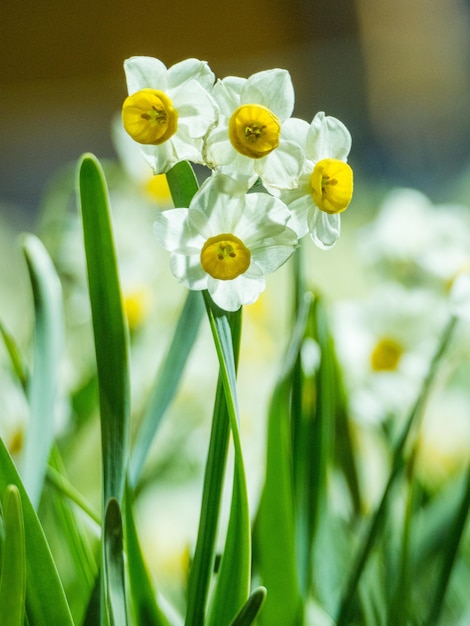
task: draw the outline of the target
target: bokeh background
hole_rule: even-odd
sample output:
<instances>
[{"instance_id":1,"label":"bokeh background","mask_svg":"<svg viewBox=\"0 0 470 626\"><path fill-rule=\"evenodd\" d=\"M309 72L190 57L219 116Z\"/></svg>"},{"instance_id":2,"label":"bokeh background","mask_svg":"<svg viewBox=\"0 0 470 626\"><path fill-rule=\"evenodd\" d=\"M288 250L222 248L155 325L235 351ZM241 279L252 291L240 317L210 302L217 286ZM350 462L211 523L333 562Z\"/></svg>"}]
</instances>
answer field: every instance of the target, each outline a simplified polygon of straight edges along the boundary
<instances>
[{"instance_id":1,"label":"bokeh background","mask_svg":"<svg viewBox=\"0 0 470 626\"><path fill-rule=\"evenodd\" d=\"M207 60L218 76L233 74L244 76L272 66L290 69L296 92L296 115L310 120L319 109L342 119L355 138L351 161L359 178L418 187L437 200L449 190L449 182L467 167L470 155L470 2L464 0L262 0L234 2L227 0L156 2L113 0L22 0L18 2L3 2L0 9L0 159L0 202L3 213L20 226L30 223L36 214L44 188L57 169L89 150L102 158L115 154L110 136L110 121L126 94L122 62L131 55L155 55L168 65L191 56Z\"/></svg>"}]
</instances>

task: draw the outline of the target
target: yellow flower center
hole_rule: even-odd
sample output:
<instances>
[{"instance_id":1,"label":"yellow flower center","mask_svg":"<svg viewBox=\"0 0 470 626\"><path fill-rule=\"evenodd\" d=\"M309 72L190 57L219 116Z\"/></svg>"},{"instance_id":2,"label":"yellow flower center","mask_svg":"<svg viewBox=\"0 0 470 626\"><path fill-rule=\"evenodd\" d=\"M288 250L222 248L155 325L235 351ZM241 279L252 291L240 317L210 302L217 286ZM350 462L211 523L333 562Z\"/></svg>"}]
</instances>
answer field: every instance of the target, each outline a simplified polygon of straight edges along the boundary
<instances>
[{"instance_id":1,"label":"yellow flower center","mask_svg":"<svg viewBox=\"0 0 470 626\"><path fill-rule=\"evenodd\" d=\"M310 181L314 202L322 211L332 214L339 213L345 210L348 206L351 200L353 191L353 173L351 167L345 162L335 159L325 159L318 162L315 166L311 176Z\"/></svg>"},{"instance_id":2,"label":"yellow flower center","mask_svg":"<svg viewBox=\"0 0 470 626\"><path fill-rule=\"evenodd\" d=\"M396 370L401 357L403 353L403 348L399 343L392 339L388 338L383 338L378 341L371 354L370 358L371 366L374 371L394 371Z\"/></svg>"},{"instance_id":3,"label":"yellow flower center","mask_svg":"<svg viewBox=\"0 0 470 626\"><path fill-rule=\"evenodd\" d=\"M124 309L128 322L129 327L131 331L137 329L143 322L150 308L150 289L143 287L142 288L138 288L124 295L123 300Z\"/></svg>"},{"instance_id":4,"label":"yellow flower center","mask_svg":"<svg viewBox=\"0 0 470 626\"><path fill-rule=\"evenodd\" d=\"M281 123L278 117L267 108L261 105L248 104L238 107L232 115L229 122L229 138L234 148L243 155L255 159L264 157L278 147L279 143L281 128Z\"/></svg>"},{"instance_id":5,"label":"yellow flower center","mask_svg":"<svg viewBox=\"0 0 470 626\"><path fill-rule=\"evenodd\" d=\"M211 277L221 280L231 280L244 273L248 268L250 264L251 256L250 252L240 239L231 234L220 234L207 240L202 248L200 257L202 267Z\"/></svg>"},{"instance_id":6,"label":"yellow flower center","mask_svg":"<svg viewBox=\"0 0 470 626\"><path fill-rule=\"evenodd\" d=\"M144 144L158 145L166 141L176 132L178 123L178 114L170 98L162 91L146 88L128 96L124 102L122 110L122 118L124 127L130 136L139 143Z\"/></svg>"}]
</instances>

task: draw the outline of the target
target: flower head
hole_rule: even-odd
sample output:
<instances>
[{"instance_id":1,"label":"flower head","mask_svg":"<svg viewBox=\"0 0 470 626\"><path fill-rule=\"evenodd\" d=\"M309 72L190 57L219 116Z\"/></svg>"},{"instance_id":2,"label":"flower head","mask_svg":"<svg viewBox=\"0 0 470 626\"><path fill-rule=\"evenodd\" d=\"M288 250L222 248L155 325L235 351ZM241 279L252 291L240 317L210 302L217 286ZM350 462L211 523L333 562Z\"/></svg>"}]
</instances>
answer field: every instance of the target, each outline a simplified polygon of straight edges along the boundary
<instances>
[{"instance_id":1,"label":"flower head","mask_svg":"<svg viewBox=\"0 0 470 626\"><path fill-rule=\"evenodd\" d=\"M242 305L254 302L265 288L265 275L278 269L290 256L298 244L295 232L285 226L290 214L283 201L264 193L246 193L246 186L223 174L215 174L205 181L192 200L189 208L177 208L164 211L157 216L154 231L160 245L171 252L170 264L173 274L190 289L197 290L207 289L215 303L227 311L237 311Z\"/></svg>"},{"instance_id":2,"label":"flower head","mask_svg":"<svg viewBox=\"0 0 470 626\"><path fill-rule=\"evenodd\" d=\"M347 209L352 197L353 187L353 175L351 167L346 162L351 146L351 136L344 124L335 118L320 112L315 117L310 125L302 120L290 120L285 129L287 137L300 143L305 151L306 159L297 189L281 191L281 198L286 202L293 213L289 226L297 232L298 236L302 237L309 232L315 244L324 249L331 247L337 240L340 234L340 213Z\"/></svg>"},{"instance_id":3,"label":"flower head","mask_svg":"<svg viewBox=\"0 0 470 626\"><path fill-rule=\"evenodd\" d=\"M294 92L289 72L281 69L273 69L255 73L247 79L236 77L228 77L218 81L214 87L213 93L221 112L219 123L208 135L205 148L205 156L207 164L214 169L242 181L250 187L259 177L267 189L277 195L280 188L295 188L304 158L301 148L296 142L287 140L282 129L291 116L294 105Z\"/></svg>"},{"instance_id":4,"label":"flower head","mask_svg":"<svg viewBox=\"0 0 470 626\"><path fill-rule=\"evenodd\" d=\"M214 82L214 76L207 63L194 59L187 59L167 69L165 65L157 59L149 57L132 57L124 63L129 95L124 102L122 112L123 125L127 132L140 145L144 156L156 173L165 173L177 162L185 159L202 164L202 141L209 128L216 123L218 114L217 107L209 92Z\"/></svg>"}]
</instances>

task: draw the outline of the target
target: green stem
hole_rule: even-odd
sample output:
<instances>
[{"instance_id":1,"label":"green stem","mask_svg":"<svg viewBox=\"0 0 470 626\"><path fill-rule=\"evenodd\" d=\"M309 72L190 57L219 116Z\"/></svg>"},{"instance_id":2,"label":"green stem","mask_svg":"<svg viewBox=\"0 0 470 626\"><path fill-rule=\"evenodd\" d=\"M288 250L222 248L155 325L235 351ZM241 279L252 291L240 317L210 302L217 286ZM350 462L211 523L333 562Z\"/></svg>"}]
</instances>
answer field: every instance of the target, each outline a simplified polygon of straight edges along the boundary
<instances>
[{"instance_id":1,"label":"green stem","mask_svg":"<svg viewBox=\"0 0 470 626\"><path fill-rule=\"evenodd\" d=\"M215 558L215 549L227 454L230 432L230 423L228 410L225 398L222 376L219 374L205 471L200 518L195 553L189 576L187 608L185 626L202 626L204 622L205 611L211 578L213 573ZM241 309L235 313L227 314L232 336L234 357L236 367L238 363L241 329Z\"/></svg>"}]
</instances>

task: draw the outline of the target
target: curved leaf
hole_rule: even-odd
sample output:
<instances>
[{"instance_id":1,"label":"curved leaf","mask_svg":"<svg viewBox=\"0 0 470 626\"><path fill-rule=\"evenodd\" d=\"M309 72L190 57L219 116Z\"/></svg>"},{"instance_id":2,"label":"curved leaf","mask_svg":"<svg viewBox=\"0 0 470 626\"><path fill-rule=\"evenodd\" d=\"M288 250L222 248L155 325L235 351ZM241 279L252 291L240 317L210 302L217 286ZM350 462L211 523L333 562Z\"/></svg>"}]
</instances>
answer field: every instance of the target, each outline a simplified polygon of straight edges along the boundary
<instances>
[{"instance_id":1,"label":"curved leaf","mask_svg":"<svg viewBox=\"0 0 470 626\"><path fill-rule=\"evenodd\" d=\"M45 248L38 238L33 235L25 235L23 241L23 249L29 272L33 291L35 314L35 325L33 355L33 365L28 386L28 392L31 415L27 431L22 461L22 477L32 503L36 509L39 504L54 434L54 426L60 359L62 351L63 338L62 291L56 271Z\"/></svg>"},{"instance_id":2,"label":"curved leaf","mask_svg":"<svg viewBox=\"0 0 470 626\"><path fill-rule=\"evenodd\" d=\"M26 571L26 608L29 624L59 624L63 626L73 626L73 621L60 578L41 525L11 458L1 439L0 440L0 495L4 494L10 485L15 485L20 495L23 511L25 537Z\"/></svg>"},{"instance_id":3,"label":"curved leaf","mask_svg":"<svg viewBox=\"0 0 470 626\"><path fill-rule=\"evenodd\" d=\"M5 539L3 547L0 587L0 623L5 626L23 626L25 609L26 571L24 525L22 512L21 499L18 489L15 485L9 485L5 493L4 504Z\"/></svg>"},{"instance_id":4,"label":"curved leaf","mask_svg":"<svg viewBox=\"0 0 470 626\"><path fill-rule=\"evenodd\" d=\"M79 196L83 227L90 300L91 305L99 388L103 466L103 503L114 497L121 503L123 495L128 451L129 427L129 385L127 332L122 305L106 184L101 166L93 155L84 155L79 166Z\"/></svg>"}]
</instances>

